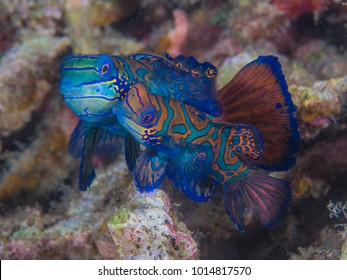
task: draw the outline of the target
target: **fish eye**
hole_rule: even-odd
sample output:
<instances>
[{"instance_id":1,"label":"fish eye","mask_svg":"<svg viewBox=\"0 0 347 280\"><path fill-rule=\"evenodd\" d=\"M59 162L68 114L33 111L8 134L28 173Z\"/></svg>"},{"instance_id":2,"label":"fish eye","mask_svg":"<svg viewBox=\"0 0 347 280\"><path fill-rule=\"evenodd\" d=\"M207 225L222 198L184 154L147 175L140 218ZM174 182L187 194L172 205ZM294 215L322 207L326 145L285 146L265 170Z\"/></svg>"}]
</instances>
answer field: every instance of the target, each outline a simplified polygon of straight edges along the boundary
<instances>
[{"instance_id":1,"label":"fish eye","mask_svg":"<svg viewBox=\"0 0 347 280\"><path fill-rule=\"evenodd\" d=\"M146 106L145 110L143 110L139 117L139 121L141 125L146 126L151 125L151 124L156 117L157 115L156 116L157 111L155 107L151 104L146 104Z\"/></svg>"},{"instance_id":2,"label":"fish eye","mask_svg":"<svg viewBox=\"0 0 347 280\"><path fill-rule=\"evenodd\" d=\"M152 113L148 113L144 115L141 120L142 123L148 123L153 119L153 115Z\"/></svg>"},{"instance_id":3,"label":"fish eye","mask_svg":"<svg viewBox=\"0 0 347 280\"><path fill-rule=\"evenodd\" d=\"M101 73L102 75L106 74L109 69L109 64L107 63L108 64L104 64L101 69Z\"/></svg>"}]
</instances>

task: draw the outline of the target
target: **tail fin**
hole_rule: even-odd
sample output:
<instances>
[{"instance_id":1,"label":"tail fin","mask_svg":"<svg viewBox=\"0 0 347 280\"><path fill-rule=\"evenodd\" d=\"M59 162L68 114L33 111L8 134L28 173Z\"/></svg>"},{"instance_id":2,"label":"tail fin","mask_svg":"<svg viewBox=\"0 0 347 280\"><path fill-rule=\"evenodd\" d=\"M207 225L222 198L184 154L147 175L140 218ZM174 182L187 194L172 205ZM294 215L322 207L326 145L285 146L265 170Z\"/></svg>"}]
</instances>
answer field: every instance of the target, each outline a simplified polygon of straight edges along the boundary
<instances>
[{"instance_id":1,"label":"tail fin","mask_svg":"<svg viewBox=\"0 0 347 280\"><path fill-rule=\"evenodd\" d=\"M296 108L291 99L286 82L279 63L277 57L271 56L260 56L257 59L243 67L227 85L219 91L217 96L223 108L222 120L231 123L235 123L250 124L256 127L260 132L264 141L264 150L260 158L252 161L252 163L266 170L273 171L277 171L289 169L295 164L295 154L298 146L299 136L297 122L294 116Z\"/></svg>"},{"instance_id":2,"label":"tail fin","mask_svg":"<svg viewBox=\"0 0 347 280\"><path fill-rule=\"evenodd\" d=\"M145 151L141 152L138 157L133 172L134 181L137 188L139 192L143 193L144 192L151 192L158 188L165 177L166 173L167 160L159 157L157 151L152 149L146 148Z\"/></svg>"},{"instance_id":3,"label":"tail fin","mask_svg":"<svg viewBox=\"0 0 347 280\"><path fill-rule=\"evenodd\" d=\"M265 229L270 229L279 221L287 207L290 200L290 188L287 182L283 180L269 176L259 171L251 170L249 174L226 186L224 186L224 199L227 213L233 222L242 233L244 231L243 224L244 209L248 209L254 212L258 217Z\"/></svg>"}]
</instances>

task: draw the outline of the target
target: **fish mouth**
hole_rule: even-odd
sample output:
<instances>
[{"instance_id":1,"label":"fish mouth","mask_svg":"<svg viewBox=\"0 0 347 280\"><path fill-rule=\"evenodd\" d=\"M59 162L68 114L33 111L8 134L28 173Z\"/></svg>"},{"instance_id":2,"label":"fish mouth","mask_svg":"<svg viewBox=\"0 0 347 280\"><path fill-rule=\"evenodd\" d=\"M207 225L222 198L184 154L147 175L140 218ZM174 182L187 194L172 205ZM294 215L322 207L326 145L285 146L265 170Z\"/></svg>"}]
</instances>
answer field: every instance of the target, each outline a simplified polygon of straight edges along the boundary
<instances>
[{"instance_id":1,"label":"fish mouth","mask_svg":"<svg viewBox=\"0 0 347 280\"><path fill-rule=\"evenodd\" d=\"M64 100L88 99L102 99L108 101L117 101L118 99L118 97L107 97L99 95L91 95L93 96L87 95L77 95L69 94L68 96L64 96Z\"/></svg>"},{"instance_id":2,"label":"fish mouth","mask_svg":"<svg viewBox=\"0 0 347 280\"><path fill-rule=\"evenodd\" d=\"M78 88L71 86L69 86L69 82L67 82L60 85L60 93L64 96L64 100L87 99L102 99L108 101L115 101L120 99L116 96L110 97L104 95L96 94L98 95L91 94L93 95L87 94Z\"/></svg>"}]
</instances>

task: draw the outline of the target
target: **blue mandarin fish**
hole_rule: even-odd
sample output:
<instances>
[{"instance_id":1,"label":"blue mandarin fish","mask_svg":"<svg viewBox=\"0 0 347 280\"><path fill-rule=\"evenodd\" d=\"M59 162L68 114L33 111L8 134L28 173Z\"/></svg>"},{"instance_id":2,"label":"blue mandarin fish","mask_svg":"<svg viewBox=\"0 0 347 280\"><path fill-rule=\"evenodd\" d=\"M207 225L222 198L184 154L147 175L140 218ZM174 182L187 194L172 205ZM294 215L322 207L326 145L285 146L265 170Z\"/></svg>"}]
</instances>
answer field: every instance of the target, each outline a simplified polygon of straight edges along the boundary
<instances>
[{"instance_id":1,"label":"blue mandarin fish","mask_svg":"<svg viewBox=\"0 0 347 280\"><path fill-rule=\"evenodd\" d=\"M199 63L192 57L178 56L174 58L149 54L138 54L126 56L112 56L105 54L98 55L71 55L65 58L61 67L61 74L60 91L64 96L64 100L70 109L81 119L71 136L69 143L69 153L73 157L80 160L79 189L83 191L88 189L95 176L95 172L92 159L94 155L111 156L118 153L120 148L125 140L125 154L126 162L130 170L133 170L139 153L139 144L119 123L116 116L111 112L115 105L123 101L132 86L140 82L150 90L151 94L169 97L215 116L221 115L222 111L220 104L216 100L216 91L214 82L217 72L216 68L208 62Z\"/></svg>"},{"instance_id":2,"label":"blue mandarin fish","mask_svg":"<svg viewBox=\"0 0 347 280\"><path fill-rule=\"evenodd\" d=\"M140 192L152 191L160 186L162 181L166 176L179 189L193 201L204 202L212 197L218 186L222 186L226 210L231 220L242 233L244 229L244 216L246 210L253 212L267 230L272 228L282 216L288 205L291 193L289 184L284 180L272 177L261 170L278 171L288 169L294 165L299 136L295 115L296 108L293 103L278 59L273 56L260 56L259 58L243 67L229 83L217 93L217 98L221 105L224 113L220 116L214 116L188 104L182 103L171 97L151 94L151 89L141 82L130 89L123 102L117 103L113 109L121 125L140 143L145 146L145 150L140 154L133 172L135 183Z\"/></svg>"}]
</instances>

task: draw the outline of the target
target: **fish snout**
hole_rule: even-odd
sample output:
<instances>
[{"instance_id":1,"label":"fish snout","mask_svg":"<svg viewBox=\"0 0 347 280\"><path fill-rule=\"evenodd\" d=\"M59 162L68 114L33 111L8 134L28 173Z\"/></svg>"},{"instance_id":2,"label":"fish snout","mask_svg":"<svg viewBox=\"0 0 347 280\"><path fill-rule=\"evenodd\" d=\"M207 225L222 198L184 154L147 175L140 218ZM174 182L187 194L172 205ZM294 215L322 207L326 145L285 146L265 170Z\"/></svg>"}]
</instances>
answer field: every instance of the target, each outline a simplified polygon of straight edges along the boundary
<instances>
[{"instance_id":1,"label":"fish snout","mask_svg":"<svg viewBox=\"0 0 347 280\"><path fill-rule=\"evenodd\" d=\"M62 80L60 84L60 88L59 89L60 93L67 96L72 94L72 93L76 91L73 90L73 86L71 82L72 81L66 81Z\"/></svg>"},{"instance_id":2,"label":"fish snout","mask_svg":"<svg viewBox=\"0 0 347 280\"><path fill-rule=\"evenodd\" d=\"M64 94L70 87L71 89L71 83L70 81L66 81L62 80L60 83L60 92Z\"/></svg>"}]
</instances>

